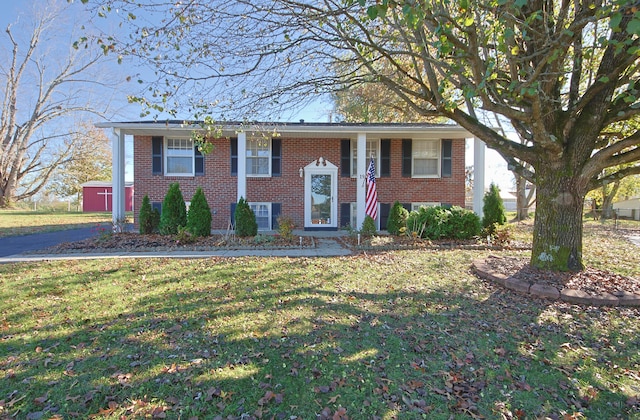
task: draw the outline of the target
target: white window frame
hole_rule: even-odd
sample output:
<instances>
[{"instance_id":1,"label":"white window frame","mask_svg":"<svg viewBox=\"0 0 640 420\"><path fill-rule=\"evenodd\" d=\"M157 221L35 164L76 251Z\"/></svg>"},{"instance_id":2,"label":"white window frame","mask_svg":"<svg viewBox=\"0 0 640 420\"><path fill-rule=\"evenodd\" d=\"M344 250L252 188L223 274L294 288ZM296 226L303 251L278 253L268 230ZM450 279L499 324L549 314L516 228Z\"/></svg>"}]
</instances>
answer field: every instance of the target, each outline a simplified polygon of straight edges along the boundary
<instances>
[{"instance_id":1,"label":"white window frame","mask_svg":"<svg viewBox=\"0 0 640 420\"><path fill-rule=\"evenodd\" d=\"M256 214L256 207L261 206L265 206L267 211L267 228L261 228L258 222L258 231L268 231L272 230L272 203L268 202L248 202L249 206L256 216L256 223L259 215Z\"/></svg>"},{"instance_id":2,"label":"white window frame","mask_svg":"<svg viewBox=\"0 0 640 420\"><path fill-rule=\"evenodd\" d=\"M372 151L374 154L375 166L376 172L375 177L378 178L380 177L380 155L381 143L380 139L366 139L366 161L367 163L366 168L368 169L371 153ZM357 177L357 140L350 140L351 147L350 151L351 155L351 177Z\"/></svg>"},{"instance_id":3,"label":"white window frame","mask_svg":"<svg viewBox=\"0 0 640 420\"><path fill-rule=\"evenodd\" d=\"M441 146L441 139L413 139L412 144L412 153L411 157L412 163L412 178L441 178L441 157L442 153ZM415 160L419 159L416 155L417 144L424 144L426 143L435 144L436 150L436 157L432 158L421 158L424 159L433 159L436 161L436 165L437 169L435 174L415 174L416 166Z\"/></svg>"},{"instance_id":4,"label":"white window frame","mask_svg":"<svg viewBox=\"0 0 640 420\"><path fill-rule=\"evenodd\" d=\"M272 177L272 139L256 138L247 138L246 143L246 177ZM254 159L265 159L265 157L268 161L268 173L264 174L255 174L251 172L252 168L251 161ZM262 156L251 156L248 154L252 152L251 144L257 141L263 141L268 143L267 149L268 153L268 157ZM255 149L259 151L261 149Z\"/></svg>"},{"instance_id":5,"label":"white window frame","mask_svg":"<svg viewBox=\"0 0 640 420\"><path fill-rule=\"evenodd\" d=\"M425 208L432 207L436 207L441 205L441 203L439 202L412 202L411 205L411 211L417 211L422 207L427 207Z\"/></svg>"},{"instance_id":6,"label":"white window frame","mask_svg":"<svg viewBox=\"0 0 640 420\"><path fill-rule=\"evenodd\" d=\"M174 137L176 138L166 138L164 144L164 160L165 176L195 176L195 152L194 147L193 140L186 138ZM182 157L186 157L187 153L182 154L178 153L173 153L170 151L177 150L187 150L186 148L172 149L169 147L169 143L176 141L185 142L190 145L191 172L169 172L169 159L173 158Z\"/></svg>"}]
</instances>

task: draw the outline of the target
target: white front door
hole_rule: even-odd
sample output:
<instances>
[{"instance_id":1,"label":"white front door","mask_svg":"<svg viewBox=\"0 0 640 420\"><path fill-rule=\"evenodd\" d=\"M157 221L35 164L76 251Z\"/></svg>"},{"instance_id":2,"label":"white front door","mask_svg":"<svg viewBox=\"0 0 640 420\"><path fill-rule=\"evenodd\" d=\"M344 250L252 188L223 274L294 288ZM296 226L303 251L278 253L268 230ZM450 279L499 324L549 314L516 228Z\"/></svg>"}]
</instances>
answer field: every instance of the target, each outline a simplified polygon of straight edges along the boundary
<instances>
[{"instance_id":1,"label":"white front door","mask_svg":"<svg viewBox=\"0 0 640 420\"><path fill-rule=\"evenodd\" d=\"M304 168L305 178L305 229L314 229L337 228L338 224L337 203L337 167L326 160L321 162L315 161Z\"/></svg>"}]
</instances>

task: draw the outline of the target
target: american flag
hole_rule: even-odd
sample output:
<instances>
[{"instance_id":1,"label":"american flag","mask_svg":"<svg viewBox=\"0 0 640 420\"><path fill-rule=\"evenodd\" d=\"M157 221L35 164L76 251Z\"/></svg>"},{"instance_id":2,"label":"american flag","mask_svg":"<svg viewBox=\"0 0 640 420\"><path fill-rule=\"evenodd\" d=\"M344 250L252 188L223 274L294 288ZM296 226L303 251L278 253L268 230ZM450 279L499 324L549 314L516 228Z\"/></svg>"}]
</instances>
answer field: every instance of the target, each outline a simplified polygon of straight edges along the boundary
<instances>
[{"instance_id":1,"label":"american flag","mask_svg":"<svg viewBox=\"0 0 640 420\"><path fill-rule=\"evenodd\" d=\"M366 201L365 214L369 216L376 221L377 217L377 195L375 175L375 165L373 157L372 157L368 168L366 181L367 185Z\"/></svg>"}]
</instances>

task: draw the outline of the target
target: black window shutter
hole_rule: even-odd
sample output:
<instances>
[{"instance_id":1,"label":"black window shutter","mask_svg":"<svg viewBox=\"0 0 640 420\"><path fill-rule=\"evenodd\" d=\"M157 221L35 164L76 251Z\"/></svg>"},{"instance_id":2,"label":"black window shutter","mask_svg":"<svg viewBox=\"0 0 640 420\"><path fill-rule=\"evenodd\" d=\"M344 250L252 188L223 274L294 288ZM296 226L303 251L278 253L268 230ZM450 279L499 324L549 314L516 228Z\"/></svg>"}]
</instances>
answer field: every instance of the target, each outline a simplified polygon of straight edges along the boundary
<instances>
[{"instance_id":1,"label":"black window shutter","mask_svg":"<svg viewBox=\"0 0 640 420\"><path fill-rule=\"evenodd\" d=\"M391 139L381 139L381 148L380 171L380 177L391 177Z\"/></svg>"},{"instance_id":2,"label":"black window shutter","mask_svg":"<svg viewBox=\"0 0 640 420\"><path fill-rule=\"evenodd\" d=\"M441 207L447 209L451 208L452 206L452 204L450 203L441 203Z\"/></svg>"},{"instance_id":3,"label":"black window shutter","mask_svg":"<svg viewBox=\"0 0 640 420\"><path fill-rule=\"evenodd\" d=\"M441 170L441 177L452 177L452 140L448 139L443 139L442 142Z\"/></svg>"},{"instance_id":4,"label":"black window shutter","mask_svg":"<svg viewBox=\"0 0 640 420\"><path fill-rule=\"evenodd\" d=\"M275 137L272 141L272 176L277 177L281 176L282 147L281 139Z\"/></svg>"},{"instance_id":5,"label":"black window shutter","mask_svg":"<svg viewBox=\"0 0 640 420\"><path fill-rule=\"evenodd\" d=\"M237 204L238 203L231 203L230 208L230 216L231 224L234 225L235 225L235 211Z\"/></svg>"},{"instance_id":6,"label":"black window shutter","mask_svg":"<svg viewBox=\"0 0 640 420\"><path fill-rule=\"evenodd\" d=\"M230 147L231 163L230 161L231 167L231 175L233 176L237 176L238 174L238 139L236 138L230 138Z\"/></svg>"},{"instance_id":7,"label":"black window shutter","mask_svg":"<svg viewBox=\"0 0 640 420\"><path fill-rule=\"evenodd\" d=\"M271 222L272 228L273 230L277 230L279 227L278 221L277 220L281 213L281 203L272 203L271 206L271 218L272 218Z\"/></svg>"},{"instance_id":8,"label":"black window shutter","mask_svg":"<svg viewBox=\"0 0 640 420\"><path fill-rule=\"evenodd\" d=\"M412 139L402 139L402 177L411 177L412 173Z\"/></svg>"},{"instance_id":9,"label":"black window shutter","mask_svg":"<svg viewBox=\"0 0 640 420\"><path fill-rule=\"evenodd\" d=\"M387 229L387 225L390 212L391 205L387 203L380 203L380 230L385 230Z\"/></svg>"},{"instance_id":10,"label":"black window shutter","mask_svg":"<svg viewBox=\"0 0 640 420\"><path fill-rule=\"evenodd\" d=\"M341 142L341 176L346 177L351 177L351 140L347 139L343 139Z\"/></svg>"},{"instance_id":11,"label":"black window shutter","mask_svg":"<svg viewBox=\"0 0 640 420\"><path fill-rule=\"evenodd\" d=\"M163 136L152 136L152 175L163 175Z\"/></svg>"},{"instance_id":12,"label":"black window shutter","mask_svg":"<svg viewBox=\"0 0 640 420\"><path fill-rule=\"evenodd\" d=\"M412 206L411 203L402 203L402 207L408 211L409 212L413 211L412 210Z\"/></svg>"},{"instance_id":13,"label":"black window shutter","mask_svg":"<svg viewBox=\"0 0 640 420\"><path fill-rule=\"evenodd\" d=\"M345 227L351 224L351 203L341 203L340 206L340 227ZM352 228L357 229L357 227L353 226L352 227Z\"/></svg>"},{"instance_id":14,"label":"black window shutter","mask_svg":"<svg viewBox=\"0 0 640 420\"><path fill-rule=\"evenodd\" d=\"M204 170L204 155L199 151L197 146L194 146L195 160L195 175L198 176L203 176L205 175Z\"/></svg>"}]
</instances>

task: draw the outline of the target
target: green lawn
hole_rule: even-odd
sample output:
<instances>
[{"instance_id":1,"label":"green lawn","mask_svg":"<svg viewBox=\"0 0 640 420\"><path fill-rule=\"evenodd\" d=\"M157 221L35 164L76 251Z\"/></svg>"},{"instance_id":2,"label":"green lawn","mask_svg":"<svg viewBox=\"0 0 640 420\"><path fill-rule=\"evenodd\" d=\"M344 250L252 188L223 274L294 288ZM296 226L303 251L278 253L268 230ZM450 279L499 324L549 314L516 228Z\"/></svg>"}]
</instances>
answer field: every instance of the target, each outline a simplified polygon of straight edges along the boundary
<instances>
[{"instance_id":1,"label":"green lawn","mask_svg":"<svg viewBox=\"0 0 640 420\"><path fill-rule=\"evenodd\" d=\"M619 308L586 308L525 298L478 280L470 271L471 260L488 255L488 251L398 251L339 258L148 259L50 262L0 265L0 418L136 418L207 419L220 418L349 419L584 418L595 419L640 418L640 310ZM640 254L611 232L587 229L587 263L639 276Z\"/></svg>"},{"instance_id":2,"label":"green lawn","mask_svg":"<svg viewBox=\"0 0 640 420\"><path fill-rule=\"evenodd\" d=\"M45 232L91 226L111 223L111 213L90 213L74 212L52 211L7 210L0 210L0 238L9 236L30 234L34 233Z\"/></svg>"}]
</instances>

